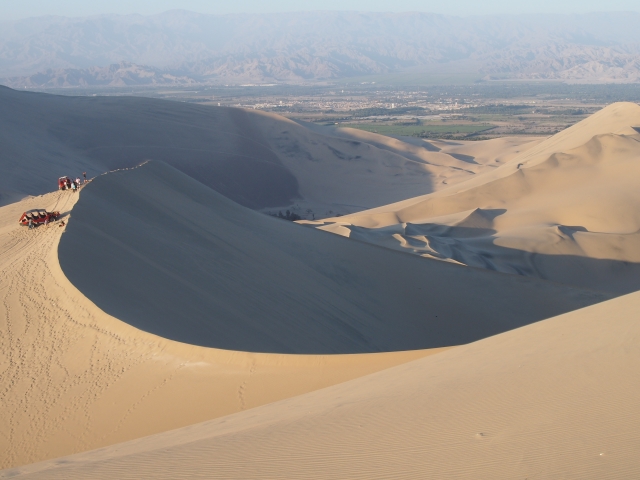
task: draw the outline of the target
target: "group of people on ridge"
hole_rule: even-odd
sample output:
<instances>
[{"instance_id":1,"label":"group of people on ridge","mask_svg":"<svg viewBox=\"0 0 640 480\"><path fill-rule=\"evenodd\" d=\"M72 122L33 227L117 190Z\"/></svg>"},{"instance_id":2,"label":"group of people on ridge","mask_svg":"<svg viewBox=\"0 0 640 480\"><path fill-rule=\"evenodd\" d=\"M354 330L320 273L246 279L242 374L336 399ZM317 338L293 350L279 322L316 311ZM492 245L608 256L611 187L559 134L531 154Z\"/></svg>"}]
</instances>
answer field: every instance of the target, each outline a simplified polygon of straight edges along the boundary
<instances>
[{"instance_id":1,"label":"group of people on ridge","mask_svg":"<svg viewBox=\"0 0 640 480\"><path fill-rule=\"evenodd\" d=\"M81 183L80 177L78 177L74 180L67 177L61 177L59 180L59 190L71 190L75 192L79 190ZM83 172L83 183L87 183L86 172Z\"/></svg>"}]
</instances>

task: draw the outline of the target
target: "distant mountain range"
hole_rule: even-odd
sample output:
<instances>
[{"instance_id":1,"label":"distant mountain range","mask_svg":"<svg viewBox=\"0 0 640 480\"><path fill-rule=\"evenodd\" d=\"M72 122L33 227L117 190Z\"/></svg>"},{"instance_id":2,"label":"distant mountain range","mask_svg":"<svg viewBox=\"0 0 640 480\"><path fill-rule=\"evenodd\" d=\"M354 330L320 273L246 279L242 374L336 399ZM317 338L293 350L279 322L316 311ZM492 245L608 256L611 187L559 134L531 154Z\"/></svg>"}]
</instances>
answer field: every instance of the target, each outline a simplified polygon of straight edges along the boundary
<instances>
[{"instance_id":1,"label":"distant mountain range","mask_svg":"<svg viewBox=\"0 0 640 480\"><path fill-rule=\"evenodd\" d=\"M640 13L604 13L581 15L535 15L456 17L422 13L393 13L318 12L252 15L206 15L183 11L171 11L155 16L126 15L105 15L82 18L41 17L0 24L0 77L5 85L16 87L54 87L100 85L186 85L194 83L226 84L283 82L300 83L414 70L434 72L454 66L484 79L549 79L573 82L640 82Z\"/></svg>"}]
</instances>

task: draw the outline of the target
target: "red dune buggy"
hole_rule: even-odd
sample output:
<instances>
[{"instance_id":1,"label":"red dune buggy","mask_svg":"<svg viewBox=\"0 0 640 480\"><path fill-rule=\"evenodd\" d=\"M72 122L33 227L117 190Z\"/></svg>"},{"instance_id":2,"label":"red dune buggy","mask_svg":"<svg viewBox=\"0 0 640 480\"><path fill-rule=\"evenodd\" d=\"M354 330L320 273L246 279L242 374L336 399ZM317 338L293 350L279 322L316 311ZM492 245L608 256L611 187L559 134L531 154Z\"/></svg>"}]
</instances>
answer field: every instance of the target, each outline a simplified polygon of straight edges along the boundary
<instances>
[{"instance_id":1,"label":"red dune buggy","mask_svg":"<svg viewBox=\"0 0 640 480\"><path fill-rule=\"evenodd\" d=\"M20 225L29 226L29 220L31 220L34 225L44 224L53 221L57 220L60 215L60 212L47 212L46 210L38 209L34 209L23 213L19 220Z\"/></svg>"}]
</instances>

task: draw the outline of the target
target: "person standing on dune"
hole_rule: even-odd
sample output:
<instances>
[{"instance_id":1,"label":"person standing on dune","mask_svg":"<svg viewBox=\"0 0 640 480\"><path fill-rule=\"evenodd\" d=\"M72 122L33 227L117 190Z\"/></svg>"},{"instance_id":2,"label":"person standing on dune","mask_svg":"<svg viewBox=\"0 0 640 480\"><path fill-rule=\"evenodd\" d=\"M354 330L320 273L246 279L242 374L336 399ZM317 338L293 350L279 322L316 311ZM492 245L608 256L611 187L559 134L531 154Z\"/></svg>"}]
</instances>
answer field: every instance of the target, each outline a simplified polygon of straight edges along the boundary
<instances>
[{"instance_id":1,"label":"person standing on dune","mask_svg":"<svg viewBox=\"0 0 640 480\"><path fill-rule=\"evenodd\" d=\"M83 172L83 176L84 182L82 183L87 183L87 181L86 172Z\"/></svg>"}]
</instances>

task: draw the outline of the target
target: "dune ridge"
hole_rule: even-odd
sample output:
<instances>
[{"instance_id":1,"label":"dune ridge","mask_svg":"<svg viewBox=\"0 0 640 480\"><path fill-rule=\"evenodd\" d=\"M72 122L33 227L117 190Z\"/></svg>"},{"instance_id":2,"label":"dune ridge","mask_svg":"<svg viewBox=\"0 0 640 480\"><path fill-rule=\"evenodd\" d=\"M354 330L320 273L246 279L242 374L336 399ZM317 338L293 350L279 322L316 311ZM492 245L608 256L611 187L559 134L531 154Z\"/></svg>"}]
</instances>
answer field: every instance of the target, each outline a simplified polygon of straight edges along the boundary
<instances>
[{"instance_id":1,"label":"dune ridge","mask_svg":"<svg viewBox=\"0 0 640 480\"><path fill-rule=\"evenodd\" d=\"M390 137L351 128L337 128L290 120L285 125L280 116L258 111L255 119L272 149L278 152L283 163L299 180L301 199L296 202L304 213L307 206L312 207L317 218L328 216L327 211L343 214L385 204L387 199L402 196L409 199L417 193L422 194L441 190L501 165L514 156L532 147L542 140L523 137L514 137L481 141L460 141L454 142L432 141L411 137Z\"/></svg>"},{"instance_id":2,"label":"dune ridge","mask_svg":"<svg viewBox=\"0 0 640 480\"><path fill-rule=\"evenodd\" d=\"M259 214L238 205L165 164L151 161L141 167L102 175L83 187L79 194L56 192L0 208L0 225L2 289L0 350L9 354L0 359L5 388L0 393L0 465L10 467L105 446L218 417L342 382L442 350L438 348L418 351L408 349L415 340L437 347L448 347L467 338L482 337L540 319L555 311L568 311L607 299L607 295L526 279L449 266L343 239ZM192 259L187 264L187 283L203 279L210 261L204 254L213 247L214 260L232 262L222 273L240 296L229 296L229 284L215 300L234 307L270 297L268 284L247 285L246 281L271 258L279 261L265 267L276 272L275 287L282 273L304 268L311 248L318 252L331 248L311 263L335 271L330 277L305 274L293 282L300 292L320 287L327 300L345 308L354 298L365 306L373 300L361 294L373 287L368 282L361 286L340 267L343 258L357 259L355 266L381 287L372 294L396 296L388 317L371 318L367 310L361 315L367 332L380 335L376 344L354 344L337 323L320 338L333 348L333 342L349 353L399 344L408 352L355 355L300 355L266 354L208 348L177 342L134 328L139 314L117 290L123 286L143 295L143 305L154 305L151 321L186 332L198 330L171 301L172 297L152 288L165 282L180 289L180 268L171 276L156 268L176 256L178 267L185 259L179 252L196 252L197 272ZM244 317L240 328L233 322L218 321L217 332L236 332L228 338L247 339L263 350L272 337L290 350L308 349L304 335L273 335L278 329L278 316L265 317L266 311ZM68 224L63 228L53 225L31 231L16 224L21 212L35 207L60 210ZM89 286L76 276L84 269L93 280L108 281L100 288L112 294L111 305L93 301ZM423 284L426 277L431 295L443 303L427 305L429 315L442 315L442 321L414 322L423 315L415 309L429 299L412 287ZM468 290L481 303L458 303L438 285L452 284ZM115 317L106 312L119 302L131 316ZM212 316L206 284L201 283L200 291L207 315ZM164 241L172 248L166 256L153 249ZM137 247L137 254L150 262L136 263L127 255ZM294 314L294 325L315 318ZM303 254L293 263L287 263L287 255ZM288 302L296 296L277 288ZM523 304L530 306L524 314L519 313ZM197 245L205 233L206 246ZM455 314L460 321L448 326Z\"/></svg>"},{"instance_id":3,"label":"dune ridge","mask_svg":"<svg viewBox=\"0 0 640 480\"><path fill-rule=\"evenodd\" d=\"M70 226L75 221L71 209L78 198L69 192L55 192L0 208L0 273L2 277L0 292L0 379L0 468L6 468L105 446L222 416L341 382L433 353L440 350L356 355L272 355L196 347L167 340L138 330L103 312L71 284L60 268L57 247L64 230L55 224L30 231L18 225L17 220L23 211L33 208L59 209Z\"/></svg>"},{"instance_id":4,"label":"dune ridge","mask_svg":"<svg viewBox=\"0 0 640 480\"><path fill-rule=\"evenodd\" d=\"M445 347L468 342L604 300L609 296L534 280L449 265L356 242L257 213L234 203L164 163L150 162L135 169L100 175L84 190L73 211L73 219L59 245L60 265L67 278L102 310L138 328L177 341L216 348L271 353L365 353ZM456 301L464 291L465 302Z\"/></svg>"},{"instance_id":5,"label":"dune ridge","mask_svg":"<svg viewBox=\"0 0 640 480\"><path fill-rule=\"evenodd\" d=\"M378 142L340 136L330 129L319 129L310 125L304 126L275 114L242 109L200 105L146 98L124 97L71 97L19 91L0 86L0 144L0 206L30 195L40 195L56 187L56 179L62 175L76 176L86 171L90 177L115 169L132 167L146 160L163 161L246 207L275 211L295 207L302 215L310 208L317 217L354 212L428 193L468 177L487 167L482 162L475 165L461 161L428 145L414 146L405 139L396 141L392 150Z\"/></svg>"},{"instance_id":6,"label":"dune ridge","mask_svg":"<svg viewBox=\"0 0 640 480\"><path fill-rule=\"evenodd\" d=\"M640 136L634 127L640 124L640 105L623 103L612 105L568 129L531 147L497 168L439 192L339 218L331 218L314 224L325 230L425 256L488 269L536 277L613 293L628 293L640 289L640 197L637 179L640 173ZM491 215L481 225L469 224L470 218Z\"/></svg>"},{"instance_id":7,"label":"dune ridge","mask_svg":"<svg viewBox=\"0 0 640 480\"><path fill-rule=\"evenodd\" d=\"M332 387L220 419L83 454L3 472L0 476L30 479L85 478L174 478L200 476L208 478L452 478L629 479L640 475L636 452L640 446L640 417L637 410L640 324L638 317L640 294L636 293L544 321Z\"/></svg>"},{"instance_id":8,"label":"dune ridge","mask_svg":"<svg viewBox=\"0 0 640 480\"><path fill-rule=\"evenodd\" d=\"M54 168L126 168L97 176L77 194L55 192L0 207L0 453L0 478L311 478L635 478L640 471L635 455L640 443L637 408L640 292L609 300L640 286L638 164L640 106L616 104L554 138L532 142L510 139L483 145L386 138L347 130L327 132L273 116L232 109L214 111L131 99L87 99L18 95L0 88L0 96L15 102L33 100L17 120L33 117L33 130L0 130L0 141L10 141L0 155L0 165L46 188ZM405 195L413 189L435 192L354 215L309 224L351 239L266 216L254 210L293 200L324 208L340 206L358 209L374 199ZM21 212L35 207L62 211L64 222L29 230L16 224ZM163 153L174 165L155 160L128 169L139 157L165 148L146 148L171 126L176 148ZM178 159L179 140L203 147L198 155ZM213 160L207 156L231 133L231 150ZM322 192L332 169L341 173L332 191ZM48 124L52 107L63 110L58 124ZM193 118L224 128L195 129ZM7 152L20 153L25 162L7 163ZM1 187L2 202L21 194ZM122 126L112 119L136 111ZM235 192L233 201L213 188ZM0 113L0 127L12 123ZM127 136L127 124L141 127Z\"/></svg>"}]
</instances>

